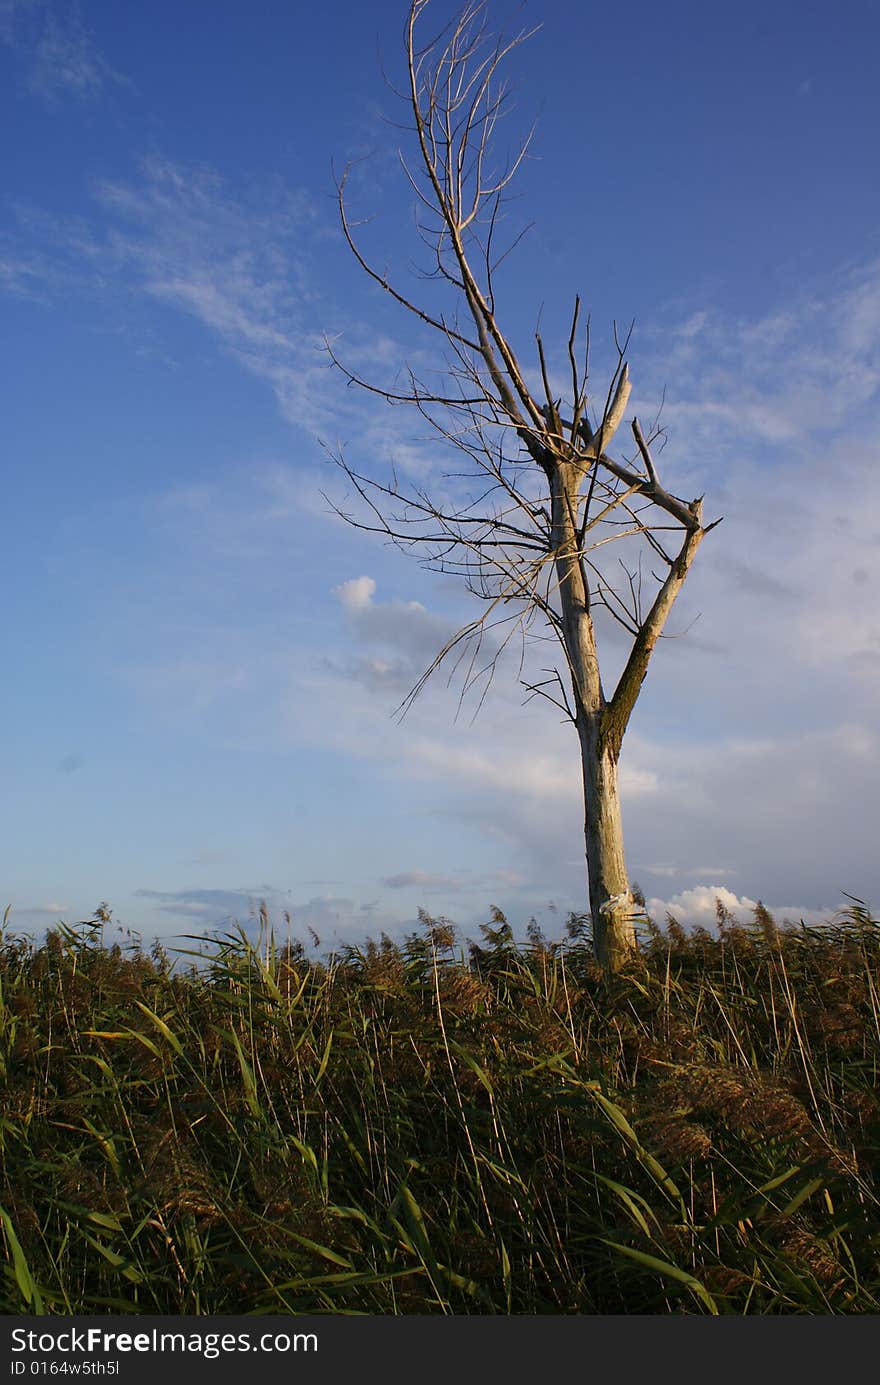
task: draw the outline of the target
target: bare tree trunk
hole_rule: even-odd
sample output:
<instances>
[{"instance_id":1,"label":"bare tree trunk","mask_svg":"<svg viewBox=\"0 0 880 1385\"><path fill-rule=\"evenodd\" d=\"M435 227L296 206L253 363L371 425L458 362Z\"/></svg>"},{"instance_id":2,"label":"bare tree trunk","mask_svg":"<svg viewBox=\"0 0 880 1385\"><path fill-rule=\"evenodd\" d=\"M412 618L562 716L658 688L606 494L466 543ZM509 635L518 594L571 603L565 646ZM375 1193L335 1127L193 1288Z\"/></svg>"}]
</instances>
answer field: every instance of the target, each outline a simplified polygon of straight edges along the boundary
<instances>
[{"instance_id":1,"label":"bare tree trunk","mask_svg":"<svg viewBox=\"0 0 880 1385\"><path fill-rule=\"evenodd\" d=\"M575 722L580 742L584 793L586 860L595 954L607 974L618 970L637 953L635 933L630 914L632 903L625 861L618 784L619 747L607 733L607 708L602 686L589 598L575 516L577 474L557 468L551 474L553 535L561 610L561 632L568 660L576 707Z\"/></svg>"},{"instance_id":2,"label":"bare tree trunk","mask_svg":"<svg viewBox=\"0 0 880 1385\"><path fill-rule=\"evenodd\" d=\"M618 785L618 757L601 732L599 719L582 717L578 724L583 774L586 854L595 956L607 973L616 972L637 954L637 944L631 913L633 901L630 891L624 853L622 823Z\"/></svg>"}]
</instances>

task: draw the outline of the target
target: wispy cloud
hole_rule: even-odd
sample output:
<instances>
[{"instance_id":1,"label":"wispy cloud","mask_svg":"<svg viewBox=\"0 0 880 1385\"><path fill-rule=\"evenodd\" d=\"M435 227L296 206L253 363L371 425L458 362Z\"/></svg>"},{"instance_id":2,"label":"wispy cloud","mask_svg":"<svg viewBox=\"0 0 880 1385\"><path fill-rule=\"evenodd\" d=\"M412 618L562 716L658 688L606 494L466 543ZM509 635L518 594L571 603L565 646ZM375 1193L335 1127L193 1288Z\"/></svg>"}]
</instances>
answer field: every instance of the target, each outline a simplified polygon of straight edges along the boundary
<instances>
[{"instance_id":1,"label":"wispy cloud","mask_svg":"<svg viewBox=\"0 0 880 1385\"><path fill-rule=\"evenodd\" d=\"M223 866L229 864L233 854L229 849L202 848L197 850L182 863L199 866Z\"/></svg>"},{"instance_id":2,"label":"wispy cloud","mask_svg":"<svg viewBox=\"0 0 880 1385\"><path fill-rule=\"evenodd\" d=\"M307 259L301 237L314 215L309 198L276 185L247 192L237 199L219 175L207 167L190 167L156 156L146 159L138 182L102 181L95 186L95 197L108 223L107 248L118 265L132 275L140 290L199 320L237 354L245 366L279 382L298 361L303 344L316 350L320 340L315 332L303 343L302 303L309 298Z\"/></svg>"},{"instance_id":3,"label":"wispy cloud","mask_svg":"<svg viewBox=\"0 0 880 1385\"><path fill-rule=\"evenodd\" d=\"M661 475L675 491L706 494L707 513L726 517L702 550L673 621L680 631L702 610L703 620L686 638L661 642L624 747L621 776L632 874L653 873L685 889L711 889L734 876L743 892L776 884L776 898L828 899L821 891L862 888L858 875L872 851L866 825L880 810L876 678L880 663L880 524L880 476L872 443L880 382L880 263L843 272L754 320L731 320L703 307L657 325L636 343L633 371L642 397L653 399L669 384L665 419L672 440L659 458ZM389 715L459 623L418 575L388 598L384 567L364 576L362 555L340 570L345 549L336 528L334 573L322 590L331 608L313 642L278 654L277 699L259 734L280 745L329 748L372 760L381 777L430 789L431 810L467 823L535 878L554 879L560 858L573 863L562 884L583 889L577 741L547 713L522 708L515 678L499 681L476 727L452 726L456 694L448 695L441 677L401 728ZM380 460L397 456L401 435L384 412L344 391L322 355L321 318L345 315L313 268L311 241L327 231L308 199L273 188L231 189L216 173L153 157L135 180L100 183L95 194L111 229L100 234L78 220L55 228L69 267L82 266L94 290L112 280L198 321L245 369L268 383L284 416L308 432L359 424L360 441ZM262 524L280 534L293 517L328 518L315 468L272 464L254 476L254 500L243 505L240 482L179 489L167 508L198 517L200 541L212 534L224 565L247 549ZM155 659L153 693L197 707L202 688L246 694L246 659L211 661L206 652L191 663ZM234 738L244 720L231 695L212 732ZM406 350L377 332L377 355L389 362L406 359ZM47 259L51 231L33 215L28 223ZM351 332L355 354L371 340L360 323ZM722 861L723 867L695 867L690 861ZM402 456L415 469L418 450Z\"/></svg>"},{"instance_id":4,"label":"wispy cloud","mask_svg":"<svg viewBox=\"0 0 880 1385\"><path fill-rule=\"evenodd\" d=\"M57 216L35 206L17 205L18 239L10 237L3 258L7 287L20 293L116 294L120 299L134 291L198 321L244 368L270 384L286 419L313 430L332 421L326 398L329 372L319 314L314 307L312 244L324 234L310 198L274 182L233 191L212 168L186 165L154 155L144 160L138 177L127 181L104 179L92 184L95 216Z\"/></svg>"},{"instance_id":5,"label":"wispy cloud","mask_svg":"<svg viewBox=\"0 0 880 1385\"><path fill-rule=\"evenodd\" d=\"M110 84L127 84L127 79L106 61L76 15L67 14L62 21L49 13L45 19L42 34L36 47L28 80L32 90L52 105L65 96L80 100L94 100Z\"/></svg>"},{"instance_id":6,"label":"wispy cloud","mask_svg":"<svg viewBox=\"0 0 880 1385\"><path fill-rule=\"evenodd\" d=\"M437 874L420 870L410 870L401 872L381 879L380 883L384 888L396 891L403 890L423 891L434 894L453 895L475 892L485 895L487 891L502 888L506 890L519 886L522 882L522 876L516 871L497 871L484 874L466 870L457 873Z\"/></svg>"},{"instance_id":7,"label":"wispy cloud","mask_svg":"<svg viewBox=\"0 0 880 1385\"><path fill-rule=\"evenodd\" d=\"M208 165L195 165L154 154L144 159L135 177L97 180L90 189L96 212L91 216L51 214L34 205L17 204L18 234L8 235L0 249L0 283L9 293L48 300L54 295L114 296L123 304L133 292L200 323L212 340L273 392L281 416L308 437L317 459L320 439L332 451L353 446L356 462L384 465L391 459L402 475L433 470L432 452L414 435L413 420L406 411L375 408L376 399L347 388L327 355L327 338L335 339L347 364L370 375L384 370L392 380L405 360L425 363L424 342L415 349L355 315L339 297L334 274L327 270L327 243L335 242L340 260L347 254L337 227L320 200L279 180L232 183ZM293 486L276 470L278 509L329 508L319 492L326 489L343 508L346 488L343 476L328 467L320 478L313 463L315 485L304 489L300 470ZM126 331L145 333L144 322L131 326L126 315Z\"/></svg>"},{"instance_id":8,"label":"wispy cloud","mask_svg":"<svg viewBox=\"0 0 880 1385\"><path fill-rule=\"evenodd\" d=\"M25 70L25 82L28 89L50 107L58 106L63 100L94 101L110 86L130 84L125 76L110 65L97 46L94 36L83 22L78 4L74 3L57 8L45 0L3 0L0 10L0 40L14 47L19 54Z\"/></svg>"},{"instance_id":9,"label":"wispy cloud","mask_svg":"<svg viewBox=\"0 0 880 1385\"><path fill-rule=\"evenodd\" d=\"M281 891L267 884L253 890L196 888L168 891L144 888L134 892L138 898L148 901L161 914L177 920L208 938L227 927L240 926L253 934L260 926L260 907L265 904L269 923L281 943L289 930L291 937L307 943L309 933L317 934L320 946L331 947L340 942L362 942L366 927L373 933L384 931L400 932L408 918L381 910L376 900L356 901L347 896L319 895L297 900L291 891Z\"/></svg>"},{"instance_id":10,"label":"wispy cloud","mask_svg":"<svg viewBox=\"0 0 880 1385\"><path fill-rule=\"evenodd\" d=\"M678 324L656 322L642 333L643 364L637 373L639 394L650 401L667 388L663 417L672 437L670 452L710 482L722 461L747 458L769 466L792 461L806 445L809 453L818 452L836 434L860 423L860 410L876 403L880 386L880 260L830 274L824 282L806 286L790 302L757 318L735 320L716 311L700 310Z\"/></svg>"},{"instance_id":11,"label":"wispy cloud","mask_svg":"<svg viewBox=\"0 0 880 1385\"><path fill-rule=\"evenodd\" d=\"M48 301L47 286L54 276L54 265L43 256L31 253L18 251L9 247L0 253L0 292L15 298L44 302Z\"/></svg>"},{"instance_id":12,"label":"wispy cloud","mask_svg":"<svg viewBox=\"0 0 880 1385\"><path fill-rule=\"evenodd\" d=\"M213 926L229 920L246 920L250 914L257 909L262 900L277 893L269 886L263 886L254 891L203 888L197 888L169 891L141 888L134 892L136 897L150 901L159 912L182 919L201 921L207 926Z\"/></svg>"},{"instance_id":13,"label":"wispy cloud","mask_svg":"<svg viewBox=\"0 0 880 1385\"><path fill-rule=\"evenodd\" d=\"M51 901L42 905L35 905L15 906L12 915L13 919L21 917L36 921L45 918L52 918L58 920L63 920L65 915L69 913L69 905L58 902Z\"/></svg>"},{"instance_id":14,"label":"wispy cloud","mask_svg":"<svg viewBox=\"0 0 880 1385\"><path fill-rule=\"evenodd\" d=\"M736 874L735 870L727 867L707 866L684 867L668 863L660 862L640 866L640 873L651 877L668 878L697 877L715 880L727 878Z\"/></svg>"},{"instance_id":15,"label":"wispy cloud","mask_svg":"<svg viewBox=\"0 0 880 1385\"><path fill-rule=\"evenodd\" d=\"M841 435L766 472L743 458L721 479L727 520L703 550L677 621L682 627L702 608L704 621L682 640L664 641L655 657L621 760L624 815L632 874L650 880L652 868L684 890L738 879L741 890L765 891L794 916L838 903L837 892L871 893L866 871L872 852L869 824L880 815L880 734L875 693L880 638L873 592L880 588L879 495L877 471L861 441ZM389 715L456 623L423 601L383 600L379 578L360 575L338 585L339 626L324 622L325 647L298 659L279 708L278 733L286 743L329 747L372 760L380 776L416 786L414 803L470 827L491 850L521 864L528 881L551 880L571 899L583 892L577 747L571 731L538 707L523 708L515 679L500 678L475 726L454 725L455 698L441 674L401 727ZM334 656L325 651L342 634L356 636L358 655ZM681 841L687 841L690 860L681 858Z\"/></svg>"},{"instance_id":16,"label":"wispy cloud","mask_svg":"<svg viewBox=\"0 0 880 1385\"><path fill-rule=\"evenodd\" d=\"M0 0L0 42L10 44L27 42L27 28L44 9L46 0Z\"/></svg>"}]
</instances>

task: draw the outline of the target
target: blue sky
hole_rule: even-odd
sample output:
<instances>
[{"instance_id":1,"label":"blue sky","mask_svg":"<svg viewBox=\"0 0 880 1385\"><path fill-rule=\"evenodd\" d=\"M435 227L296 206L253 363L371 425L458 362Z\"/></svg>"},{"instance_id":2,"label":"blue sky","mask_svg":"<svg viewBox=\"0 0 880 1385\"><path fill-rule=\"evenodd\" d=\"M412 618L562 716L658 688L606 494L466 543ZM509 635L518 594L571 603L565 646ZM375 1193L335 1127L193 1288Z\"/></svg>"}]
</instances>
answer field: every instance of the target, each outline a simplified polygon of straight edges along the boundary
<instances>
[{"instance_id":1,"label":"blue sky","mask_svg":"<svg viewBox=\"0 0 880 1385\"><path fill-rule=\"evenodd\" d=\"M443 639L472 613L462 592L336 520L321 492L341 493L319 439L370 466L434 467L412 418L347 389L322 352L323 334L383 379L435 347L361 276L338 233L331 166L360 157L351 189L369 247L403 275L416 252L410 195L396 164L398 109L380 74L401 77L403 4L192 3L0 0L0 259L4 596L0 828L3 896L20 930L86 917L105 899L121 923L150 937L213 928L265 901L330 942L408 926L420 905L473 928L498 903L518 926L535 913L552 933L585 898L576 749L572 731L500 676L476 721L456 716L457 690L437 679L402 725L391 714ZM504 274L498 316L528 359L539 309L544 337L564 350L572 296L579 291L592 314L596 374L608 360L612 319L637 321L630 356L636 410L649 418L665 389L665 484L726 518L703 546L670 629L685 632L658 649L623 749L622 776L628 863L653 904L699 921L720 891L731 906L757 899L789 916L819 917L849 892L878 903L880 608L880 227L875 66L880 20L870 3L632 4L626 9L550 0L492 14L543 27L510 60L518 100L506 140L538 118L538 133L509 208L510 226L536 222Z\"/></svg>"}]
</instances>

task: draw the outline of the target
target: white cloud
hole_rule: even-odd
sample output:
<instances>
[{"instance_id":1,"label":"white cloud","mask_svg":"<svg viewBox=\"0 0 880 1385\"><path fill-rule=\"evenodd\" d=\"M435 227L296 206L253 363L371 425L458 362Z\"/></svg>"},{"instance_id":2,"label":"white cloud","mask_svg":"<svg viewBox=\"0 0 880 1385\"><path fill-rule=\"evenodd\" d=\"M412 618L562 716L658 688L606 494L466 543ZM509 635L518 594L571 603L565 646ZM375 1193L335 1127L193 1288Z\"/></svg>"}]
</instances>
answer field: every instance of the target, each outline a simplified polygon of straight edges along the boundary
<instances>
[{"instance_id":1,"label":"white cloud","mask_svg":"<svg viewBox=\"0 0 880 1385\"><path fill-rule=\"evenodd\" d=\"M332 589L346 609L352 612L365 609L370 606L376 590L376 581L370 576L360 576L349 580Z\"/></svg>"},{"instance_id":2,"label":"white cloud","mask_svg":"<svg viewBox=\"0 0 880 1385\"><path fill-rule=\"evenodd\" d=\"M656 896L645 902L649 915L661 924L667 913L671 912L685 927L713 927L715 923L717 902L732 913L739 922L748 922L758 902L745 896L739 897L721 884L696 886L685 890L664 901Z\"/></svg>"},{"instance_id":3,"label":"white cloud","mask_svg":"<svg viewBox=\"0 0 880 1385\"><path fill-rule=\"evenodd\" d=\"M714 930L716 926L716 914L718 902L740 924L752 923L758 901L744 895L740 897L721 884L704 884L684 890L666 900L654 896L646 901L647 913L662 927L668 912L684 927L690 929L698 927ZM831 909L813 910L792 906L764 903L777 923L802 920L810 926L828 922L834 913Z\"/></svg>"}]
</instances>

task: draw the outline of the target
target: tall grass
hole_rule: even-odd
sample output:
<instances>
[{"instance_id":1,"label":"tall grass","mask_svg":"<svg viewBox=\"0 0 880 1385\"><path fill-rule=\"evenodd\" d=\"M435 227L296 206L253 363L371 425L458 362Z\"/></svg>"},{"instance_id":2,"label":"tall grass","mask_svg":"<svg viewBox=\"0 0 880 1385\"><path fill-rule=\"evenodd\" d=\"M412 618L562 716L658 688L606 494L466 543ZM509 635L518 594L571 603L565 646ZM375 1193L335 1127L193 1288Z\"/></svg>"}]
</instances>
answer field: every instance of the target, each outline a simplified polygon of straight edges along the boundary
<instances>
[{"instance_id":1,"label":"tall grass","mask_svg":"<svg viewBox=\"0 0 880 1385\"><path fill-rule=\"evenodd\" d=\"M721 916L719 936L652 927L639 964L609 984L598 972L576 919L564 943L548 944L535 928L521 947L497 912L478 946L460 948L451 924L423 916L421 930L399 945L383 939L320 961L238 930L222 938L201 966L102 943L100 916L89 930L60 927L42 945L6 938L0 950L0 1233L8 1253L0 1285L0 1311L35 1313L822 1313L880 1312L880 1221L877 1190L880 924L857 902L831 928L781 928L761 908L747 930Z\"/></svg>"}]
</instances>

